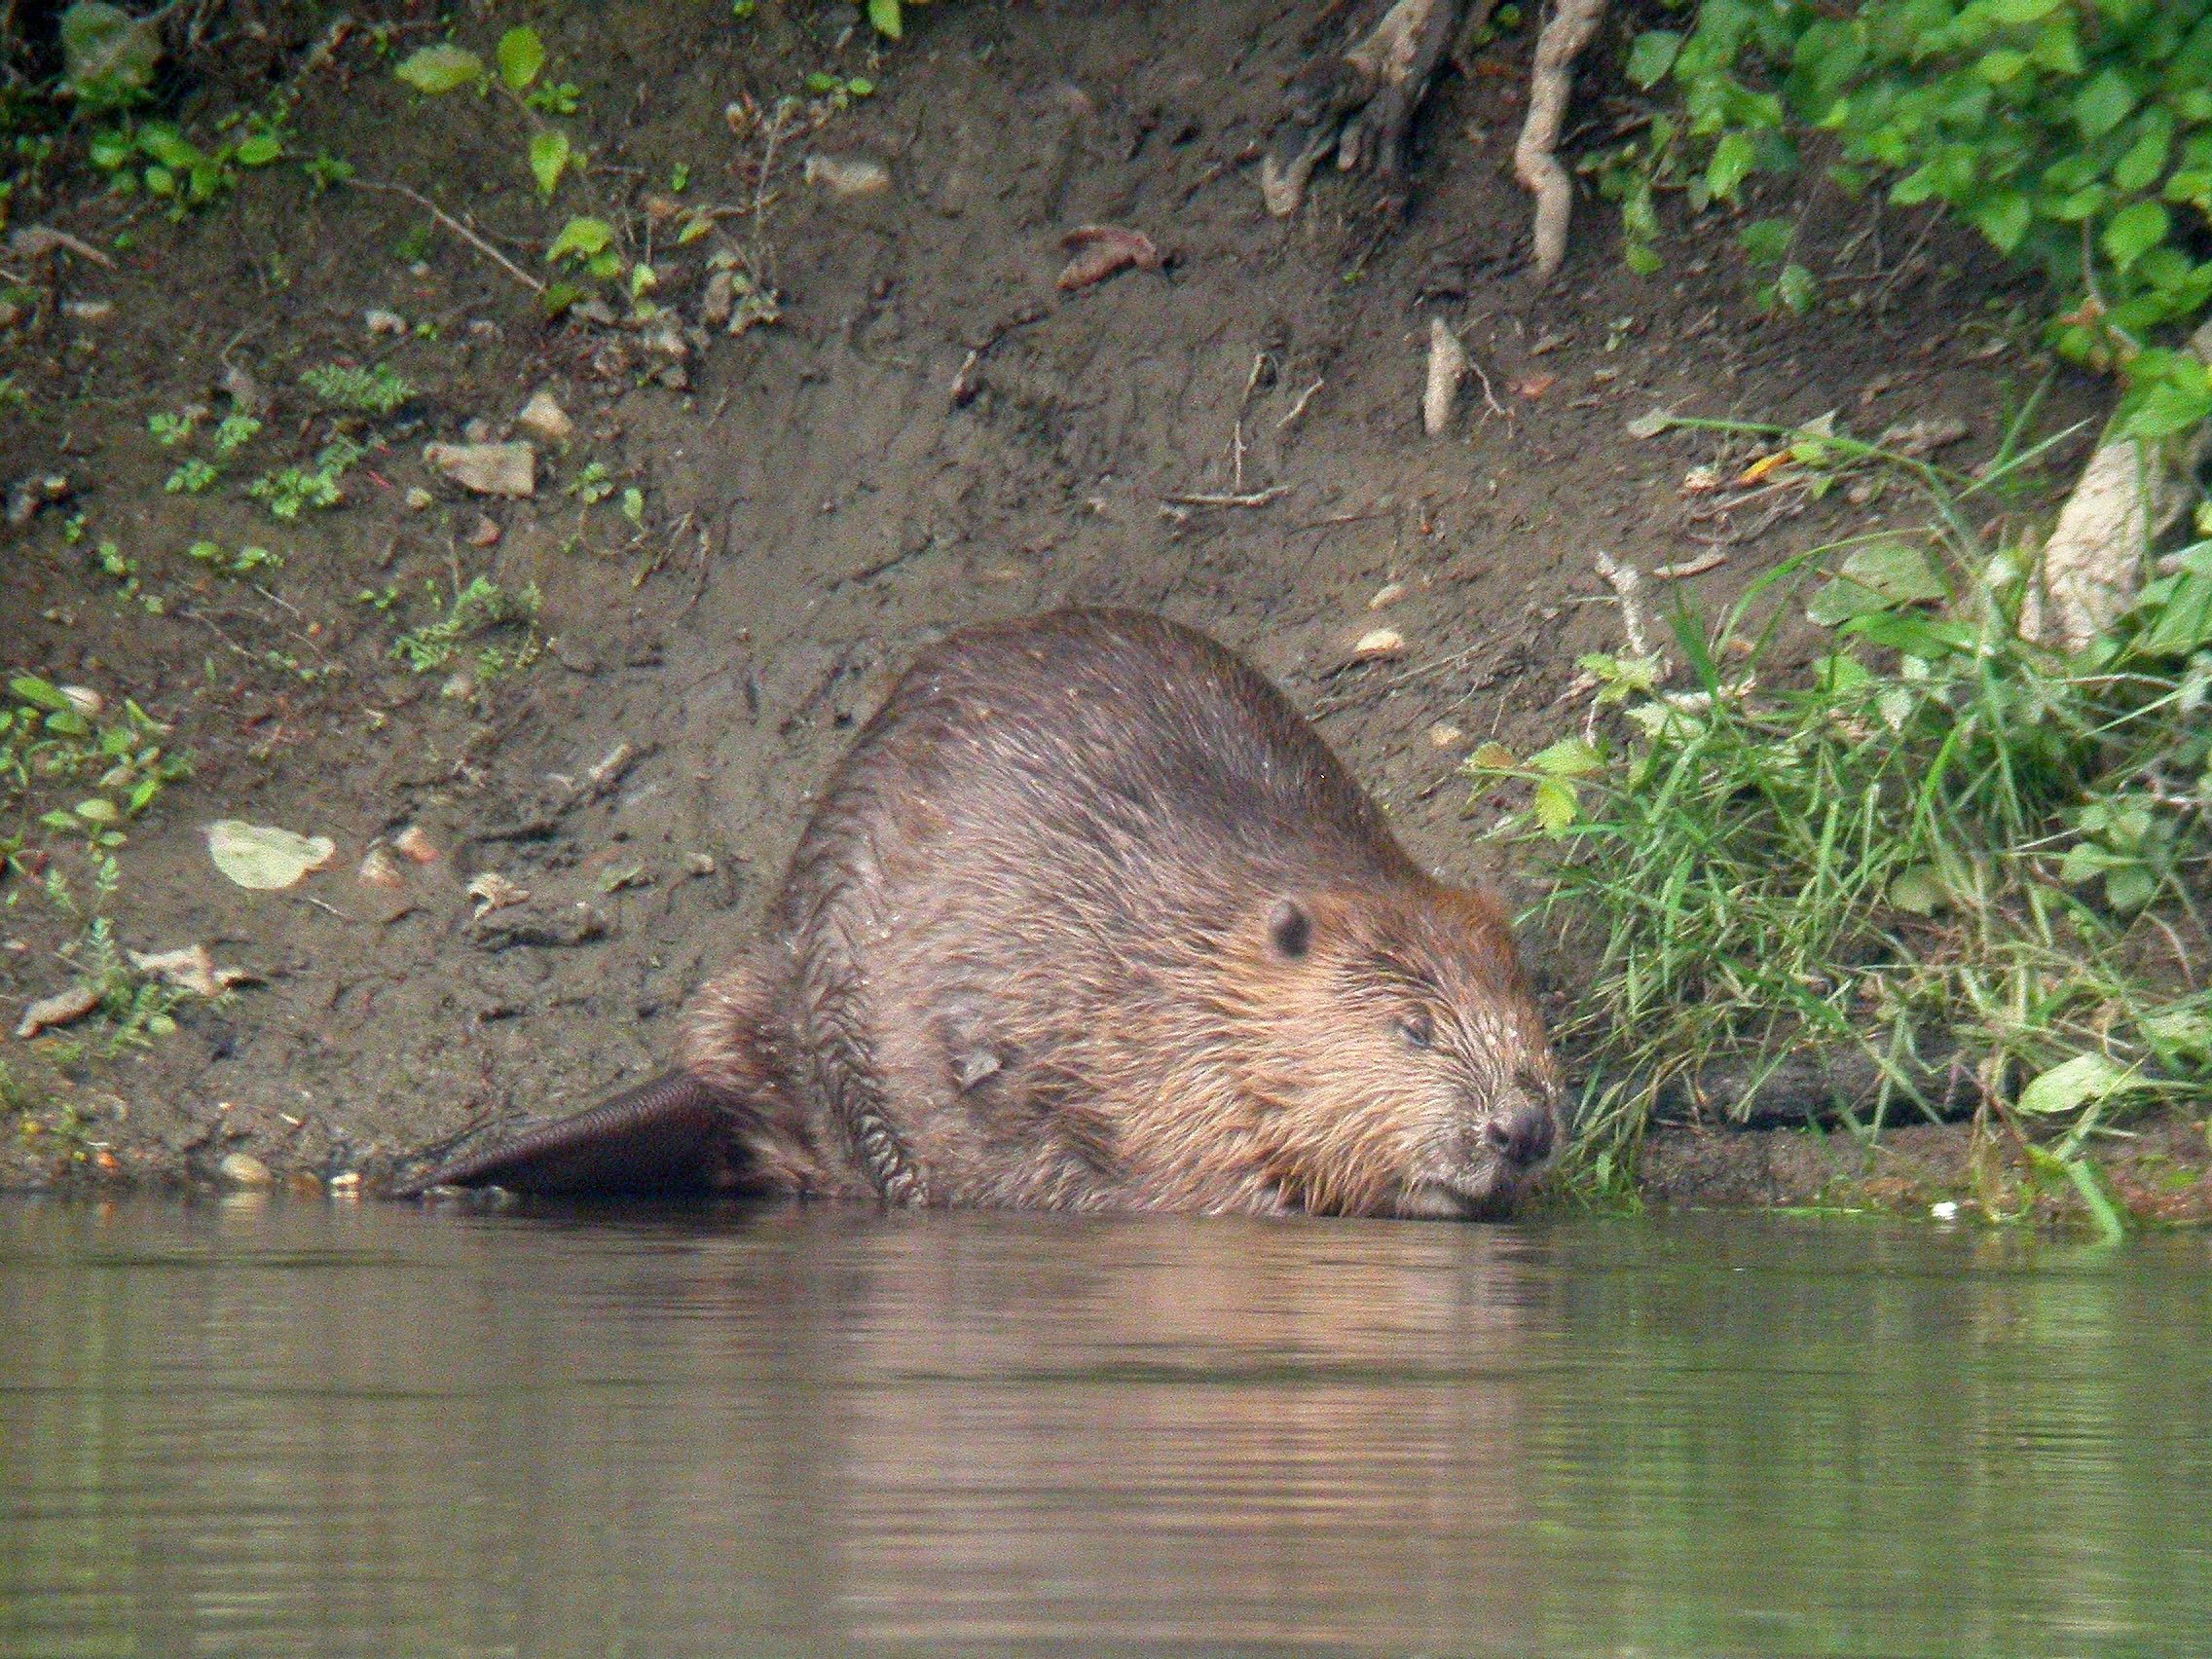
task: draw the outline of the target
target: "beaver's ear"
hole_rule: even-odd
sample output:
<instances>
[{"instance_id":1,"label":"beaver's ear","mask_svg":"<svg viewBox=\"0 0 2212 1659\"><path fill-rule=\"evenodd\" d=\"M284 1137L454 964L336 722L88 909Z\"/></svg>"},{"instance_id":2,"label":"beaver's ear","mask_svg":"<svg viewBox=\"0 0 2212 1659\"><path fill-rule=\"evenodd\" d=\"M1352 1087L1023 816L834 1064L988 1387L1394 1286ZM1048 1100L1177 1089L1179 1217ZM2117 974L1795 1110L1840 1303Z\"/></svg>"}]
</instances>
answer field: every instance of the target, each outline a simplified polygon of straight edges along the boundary
<instances>
[{"instance_id":1,"label":"beaver's ear","mask_svg":"<svg viewBox=\"0 0 2212 1659\"><path fill-rule=\"evenodd\" d=\"M1271 945L1279 957L1294 961L1306 958L1310 947L1312 923L1309 912L1295 899L1283 898L1275 903L1268 918L1268 933Z\"/></svg>"}]
</instances>

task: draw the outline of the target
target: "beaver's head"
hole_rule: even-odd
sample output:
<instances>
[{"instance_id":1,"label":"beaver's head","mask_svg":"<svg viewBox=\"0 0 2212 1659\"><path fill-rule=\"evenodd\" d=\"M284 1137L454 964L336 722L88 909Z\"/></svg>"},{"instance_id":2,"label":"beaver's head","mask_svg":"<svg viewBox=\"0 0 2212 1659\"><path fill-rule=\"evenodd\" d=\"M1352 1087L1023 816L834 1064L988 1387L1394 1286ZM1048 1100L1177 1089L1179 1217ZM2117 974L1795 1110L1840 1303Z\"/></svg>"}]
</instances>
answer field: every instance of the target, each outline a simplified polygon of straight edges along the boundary
<instances>
[{"instance_id":1,"label":"beaver's head","mask_svg":"<svg viewBox=\"0 0 2212 1659\"><path fill-rule=\"evenodd\" d=\"M1494 1218L1508 1213L1565 1136L1559 1076L1505 917L1485 894L1425 883L1393 883L1381 888L1278 896L1238 943L1262 995L1242 1012L1243 1084L1252 1111L1251 1131L1284 1201L1326 1212L1434 1217Z\"/></svg>"}]
</instances>

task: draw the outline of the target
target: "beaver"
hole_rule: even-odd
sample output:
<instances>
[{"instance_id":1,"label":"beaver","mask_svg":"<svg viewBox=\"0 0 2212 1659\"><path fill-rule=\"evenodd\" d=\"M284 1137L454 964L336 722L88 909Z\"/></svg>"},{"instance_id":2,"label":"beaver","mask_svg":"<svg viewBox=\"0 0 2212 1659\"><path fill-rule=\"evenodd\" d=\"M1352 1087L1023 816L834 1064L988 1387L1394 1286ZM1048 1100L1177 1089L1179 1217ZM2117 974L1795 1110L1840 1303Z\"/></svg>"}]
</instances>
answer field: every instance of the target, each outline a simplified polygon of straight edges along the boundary
<instances>
[{"instance_id":1,"label":"beaver","mask_svg":"<svg viewBox=\"0 0 2212 1659\"><path fill-rule=\"evenodd\" d=\"M1194 630L1134 610L1069 608L956 632L916 659L833 771L791 861L758 944L701 990L686 1015L679 1069L599 1106L443 1165L414 1189L489 1184L534 1193L689 1190L877 1198L894 1204L1494 1218L1510 1210L1562 1134L1559 1079L1504 914L1487 892L1439 884L1401 849L1377 807L1285 697L1239 656Z\"/></svg>"}]
</instances>

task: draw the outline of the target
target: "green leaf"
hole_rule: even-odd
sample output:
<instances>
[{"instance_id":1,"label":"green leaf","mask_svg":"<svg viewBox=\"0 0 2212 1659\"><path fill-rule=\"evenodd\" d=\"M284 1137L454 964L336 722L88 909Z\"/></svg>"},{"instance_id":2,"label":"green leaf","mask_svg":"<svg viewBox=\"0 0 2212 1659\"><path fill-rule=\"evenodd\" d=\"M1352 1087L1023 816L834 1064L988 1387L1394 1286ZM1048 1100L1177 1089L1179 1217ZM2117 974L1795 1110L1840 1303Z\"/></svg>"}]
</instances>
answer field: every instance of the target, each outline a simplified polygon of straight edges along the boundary
<instances>
[{"instance_id":1,"label":"green leaf","mask_svg":"<svg viewBox=\"0 0 2212 1659\"><path fill-rule=\"evenodd\" d=\"M2161 588L2153 622L2130 642L2134 650L2147 655L2185 657L2212 642L2212 576L2186 571L2157 585Z\"/></svg>"},{"instance_id":2,"label":"green leaf","mask_svg":"<svg viewBox=\"0 0 2212 1659\"><path fill-rule=\"evenodd\" d=\"M1811 272L1801 265L1789 264L1785 267L1776 281L1776 293L1782 304L1793 313L1801 314L1811 310L1817 295L1817 283Z\"/></svg>"},{"instance_id":3,"label":"green leaf","mask_svg":"<svg viewBox=\"0 0 2212 1659\"><path fill-rule=\"evenodd\" d=\"M10 690L19 698L38 707L59 713L72 712L73 706L60 690L45 680L28 676L18 676L9 682Z\"/></svg>"},{"instance_id":4,"label":"green leaf","mask_svg":"<svg viewBox=\"0 0 2212 1659\"><path fill-rule=\"evenodd\" d=\"M903 20L901 0L868 0L867 14L870 22L878 32L889 38L898 39L903 36Z\"/></svg>"},{"instance_id":5,"label":"green leaf","mask_svg":"<svg viewBox=\"0 0 2212 1659\"><path fill-rule=\"evenodd\" d=\"M1836 578L1816 594L1806 610L1809 619L1823 626L1834 626L1851 619L1947 597L1949 591L1923 553L1906 543L1885 540L1856 551L1843 562Z\"/></svg>"},{"instance_id":6,"label":"green leaf","mask_svg":"<svg viewBox=\"0 0 2212 1659\"><path fill-rule=\"evenodd\" d=\"M2118 69L2108 67L2090 81L2075 97L2073 109L2076 124L2084 139L2095 139L2113 130L2137 105L2136 90Z\"/></svg>"},{"instance_id":7,"label":"green leaf","mask_svg":"<svg viewBox=\"0 0 2212 1659\"><path fill-rule=\"evenodd\" d=\"M1568 738L1560 741L1531 756L1528 762L1530 768L1551 777L1567 778L1583 776L1604 768L1604 758L1592 744L1582 738Z\"/></svg>"},{"instance_id":8,"label":"green leaf","mask_svg":"<svg viewBox=\"0 0 2212 1659\"><path fill-rule=\"evenodd\" d=\"M2168 209L2157 201L2137 201L2114 216L2105 229L2101 241L2106 254L2120 270L2126 271L2147 251L2164 241L2169 228Z\"/></svg>"},{"instance_id":9,"label":"green leaf","mask_svg":"<svg viewBox=\"0 0 2212 1659\"><path fill-rule=\"evenodd\" d=\"M550 129L535 135L530 145L529 164L542 196L550 200L571 161L571 155L570 142L566 133L558 129Z\"/></svg>"},{"instance_id":10,"label":"green leaf","mask_svg":"<svg viewBox=\"0 0 2212 1659\"><path fill-rule=\"evenodd\" d=\"M2147 188L2164 167L2171 142L2171 123L2169 119L2157 119L2164 113L2155 110L2143 120L2140 135L2112 168L2111 181L2118 190L2131 194Z\"/></svg>"},{"instance_id":11,"label":"green leaf","mask_svg":"<svg viewBox=\"0 0 2212 1659\"><path fill-rule=\"evenodd\" d=\"M2147 906L2156 895L2158 883L2156 877L2146 866L2137 863L2106 873L2105 893L2108 905L2117 912L2130 914Z\"/></svg>"},{"instance_id":12,"label":"green leaf","mask_svg":"<svg viewBox=\"0 0 2212 1659\"><path fill-rule=\"evenodd\" d=\"M1667 30L1649 30L1639 35L1634 42L1625 71L1628 79L1640 88L1648 89L1656 85L1674 64L1684 39L1680 33Z\"/></svg>"},{"instance_id":13,"label":"green leaf","mask_svg":"<svg viewBox=\"0 0 2212 1659\"><path fill-rule=\"evenodd\" d=\"M1771 217L1753 221L1745 225L1737 234L1738 244L1754 263L1767 265L1780 264L1786 259L1794 237L1794 223L1787 218Z\"/></svg>"},{"instance_id":14,"label":"green leaf","mask_svg":"<svg viewBox=\"0 0 2212 1659\"><path fill-rule=\"evenodd\" d=\"M97 0L80 0L61 11L57 31L63 58L63 88L73 96L92 103L112 106L149 86L163 52L154 18L134 17L120 7Z\"/></svg>"},{"instance_id":15,"label":"green leaf","mask_svg":"<svg viewBox=\"0 0 2212 1659\"><path fill-rule=\"evenodd\" d=\"M546 256L548 262L556 261L565 256L572 256L588 260L610 249L613 239L612 228L604 220L586 217L576 217L569 220L548 249Z\"/></svg>"},{"instance_id":16,"label":"green leaf","mask_svg":"<svg viewBox=\"0 0 2212 1659\"><path fill-rule=\"evenodd\" d=\"M2066 4L2069 0L1985 0L1984 11L1991 20L2001 25L2018 25L2038 21Z\"/></svg>"},{"instance_id":17,"label":"green leaf","mask_svg":"<svg viewBox=\"0 0 2212 1659\"><path fill-rule=\"evenodd\" d=\"M235 159L241 166L254 167L266 166L281 158L283 151L282 142L272 133L255 133L241 141L235 152Z\"/></svg>"},{"instance_id":18,"label":"green leaf","mask_svg":"<svg viewBox=\"0 0 2212 1659\"><path fill-rule=\"evenodd\" d=\"M496 57L501 79L509 91L519 94L532 85L541 70L546 56L541 40L534 28L524 26L511 29L502 36L496 47Z\"/></svg>"},{"instance_id":19,"label":"green leaf","mask_svg":"<svg viewBox=\"0 0 2212 1659\"><path fill-rule=\"evenodd\" d=\"M2185 430L2212 416L2212 390L2199 384L2194 385L2170 376L2155 382L2142 390L2122 423L2122 430L2130 436L2152 440Z\"/></svg>"},{"instance_id":20,"label":"green leaf","mask_svg":"<svg viewBox=\"0 0 2212 1659\"><path fill-rule=\"evenodd\" d=\"M447 43L423 47L395 67L394 74L405 84L425 94L441 94L479 83L485 77L482 59L474 53Z\"/></svg>"},{"instance_id":21,"label":"green leaf","mask_svg":"<svg viewBox=\"0 0 2212 1659\"><path fill-rule=\"evenodd\" d=\"M95 797L78 803L74 808L75 816L87 823L101 826L111 825L119 821L121 814L113 803L103 798Z\"/></svg>"},{"instance_id":22,"label":"green leaf","mask_svg":"<svg viewBox=\"0 0 2212 1659\"><path fill-rule=\"evenodd\" d=\"M2113 1093L2132 1073L2105 1055L2094 1051L2079 1054L2040 1074L2024 1087L2016 1103L2018 1110L2033 1115L2065 1114Z\"/></svg>"},{"instance_id":23,"label":"green leaf","mask_svg":"<svg viewBox=\"0 0 2212 1659\"><path fill-rule=\"evenodd\" d=\"M1901 870L1892 879L1889 890L1889 902L1894 907L1923 916L1929 916L1948 903L1948 896L1937 879L1934 865L1918 864Z\"/></svg>"},{"instance_id":24,"label":"green leaf","mask_svg":"<svg viewBox=\"0 0 2212 1659\"><path fill-rule=\"evenodd\" d=\"M2017 191L2006 191L1986 198L1973 204L1970 211L1974 224L1995 246L2008 254L2016 250L2031 223L2032 213L2026 198Z\"/></svg>"},{"instance_id":25,"label":"green leaf","mask_svg":"<svg viewBox=\"0 0 2212 1659\"><path fill-rule=\"evenodd\" d=\"M1532 812L1546 833L1558 834L1574 822L1578 814L1578 797L1572 786L1553 778L1544 778L1535 785L1532 797Z\"/></svg>"},{"instance_id":26,"label":"green leaf","mask_svg":"<svg viewBox=\"0 0 2212 1659\"><path fill-rule=\"evenodd\" d=\"M1731 130L1723 135L1716 146L1706 172L1706 181L1713 197L1721 200L1732 200L1735 191L1751 169L1755 160L1755 153L1750 135L1740 130Z\"/></svg>"},{"instance_id":27,"label":"green leaf","mask_svg":"<svg viewBox=\"0 0 2212 1659\"><path fill-rule=\"evenodd\" d=\"M2031 60L2027 53L2013 48L2000 48L1986 52L1973 67L1973 73L1977 79L1992 85L2001 85L2015 79L2030 66Z\"/></svg>"}]
</instances>

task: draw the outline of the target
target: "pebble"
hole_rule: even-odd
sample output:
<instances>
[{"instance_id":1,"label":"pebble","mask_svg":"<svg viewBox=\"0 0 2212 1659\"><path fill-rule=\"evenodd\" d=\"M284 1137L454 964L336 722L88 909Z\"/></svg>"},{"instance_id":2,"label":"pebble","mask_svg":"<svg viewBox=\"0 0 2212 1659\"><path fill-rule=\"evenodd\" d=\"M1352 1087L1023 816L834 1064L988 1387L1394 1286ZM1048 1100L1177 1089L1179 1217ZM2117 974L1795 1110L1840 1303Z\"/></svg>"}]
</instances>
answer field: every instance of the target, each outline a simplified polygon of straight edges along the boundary
<instances>
[{"instance_id":1,"label":"pebble","mask_svg":"<svg viewBox=\"0 0 2212 1659\"><path fill-rule=\"evenodd\" d=\"M849 199L877 194L889 189L892 181L889 169L880 162L865 159L836 157L818 153L807 156L803 169L804 182L826 189L836 198Z\"/></svg>"},{"instance_id":2,"label":"pebble","mask_svg":"<svg viewBox=\"0 0 2212 1659\"><path fill-rule=\"evenodd\" d=\"M389 310L373 307L364 313L364 322L371 335L402 335L406 333L408 325L401 315Z\"/></svg>"},{"instance_id":3,"label":"pebble","mask_svg":"<svg viewBox=\"0 0 2212 1659\"><path fill-rule=\"evenodd\" d=\"M1464 732L1456 725L1447 722L1441 722L1432 726L1428 733L1428 740L1434 748L1441 750L1450 749L1463 740Z\"/></svg>"},{"instance_id":4,"label":"pebble","mask_svg":"<svg viewBox=\"0 0 2212 1659\"><path fill-rule=\"evenodd\" d=\"M550 444L566 444L574 434L574 424L550 389L541 387L533 393L516 418L516 424L534 437Z\"/></svg>"},{"instance_id":5,"label":"pebble","mask_svg":"<svg viewBox=\"0 0 2212 1659\"><path fill-rule=\"evenodd\" d=\"M479 549L492 547L499 541L501 533L499 526L487 515L481 515L464 538L466 544Z\"/></svg>"},{"instance_id":6,"label":"pebble","mask_svg":"<svg viewBox=\"0 0 2212 1659\"><path fill-rule=\"evenodd\" d=\"M263 1161L249 1154L234 1152L223 1156L216 1167L217 1178L229 1185L246 1188L266 1188L274 1185L274 1174Z\"/></svg>"},{"instance_id":7,"label":"pebble","mask_svg":"<svg viewBox=\"0 0 2212 1659\"><path fill-rule=\"evenodd\" d=\"M1351 655L1353 661L1372 661L1392 660L1404 655L1408 646L1403 637L1397 630L1384 628L1372 631L1360 638L1353 645Z\"/></svg>"},{"instance_id":8,"label":"pebble","mask_svg":"<svg viewBox=\"0 0 2212 1659\"><path fill-rule=\"evenodd\" d=\"M457 444L434 442L424 447L424 463L475 494L527 498L535 494L535 448L528 442Z\"/></svg>"}]
</instances>

